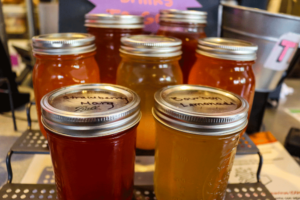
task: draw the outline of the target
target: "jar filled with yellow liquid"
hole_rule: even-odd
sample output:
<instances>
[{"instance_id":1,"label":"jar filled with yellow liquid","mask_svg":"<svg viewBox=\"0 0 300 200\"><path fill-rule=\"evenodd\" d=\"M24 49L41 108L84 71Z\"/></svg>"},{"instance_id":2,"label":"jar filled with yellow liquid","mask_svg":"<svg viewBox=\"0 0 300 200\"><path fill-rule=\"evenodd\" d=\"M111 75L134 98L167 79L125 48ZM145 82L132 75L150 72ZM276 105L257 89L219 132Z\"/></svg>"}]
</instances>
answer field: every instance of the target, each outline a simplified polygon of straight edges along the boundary
<instances>
[{"instance_id":1,"label":"jar filled with yellow liquid","mask_svg":"<svg viewBox=\"0 0 300 200\"><path fill-rule=\"evenodd\" d=\"M136 35L132 36L128 36L121 39L122 44L120 49L122 60L117 71L117 84L127 87L135 91L141 97L141 104L142 118L137 129L137 149L150 150L155 148L155 122L151 110L154 105L154 93L158 90L166 86L171 85L182 84L182 72L178 62L181 57L181 40L171 37L148 35Z\"/></svg>"},{"instance_id":2,"label":"jar filled with yellow liquid","mask_svg":"<svg viewBox=\"0 0 300 200\"><path fill-rule=\"evenodd\" d=\"M178 85L164 88L155 93L155 106L153 109L153 114L156 120L156 124L157 134L155 152L155 166L154 179L155 193L158 200L223 200L225 196L229 175L231 170L241 132L248 123L247 114L249 106L246 100L236 94L223 90L210 87L191 85Z\"/></svg>"}]
</instances>

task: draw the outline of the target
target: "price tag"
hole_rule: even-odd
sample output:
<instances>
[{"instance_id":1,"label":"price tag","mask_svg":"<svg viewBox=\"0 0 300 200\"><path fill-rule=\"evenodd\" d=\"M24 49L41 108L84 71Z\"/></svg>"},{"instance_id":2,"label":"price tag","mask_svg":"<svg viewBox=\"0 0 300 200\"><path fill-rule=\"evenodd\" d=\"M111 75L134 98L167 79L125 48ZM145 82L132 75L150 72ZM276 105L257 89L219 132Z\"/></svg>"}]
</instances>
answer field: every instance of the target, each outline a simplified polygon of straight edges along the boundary
<instances>
[{"instance_id":1,"label":"price tag","mask_svg":"<svg viewBox=\"0 0 300 200\"><path fill-rule=\"evenodd\" d=\"M154 32L158 29L159 17L159 10L164 9L174 9L185 10L191 7L203 7L197 0L88 0L96 6L90 13L99 13L122 14L127 14L140 15L145 17L145 30L148 31Z\"/></svg>"},{"instance_id":2,"label":"price tag","mask_svg":"<svg viewBox=\"0 0 300 200\"><path fill-rule=\"evenodd\" d=\"M300 36L299 34L291 33L291 32L285 34L281 36L279 40L275 45L272 50L264 65L265 68L267 68L278 71L283 71L287 69L297 50L299 46L300 40Z\"/></svg>"}]
</instances>

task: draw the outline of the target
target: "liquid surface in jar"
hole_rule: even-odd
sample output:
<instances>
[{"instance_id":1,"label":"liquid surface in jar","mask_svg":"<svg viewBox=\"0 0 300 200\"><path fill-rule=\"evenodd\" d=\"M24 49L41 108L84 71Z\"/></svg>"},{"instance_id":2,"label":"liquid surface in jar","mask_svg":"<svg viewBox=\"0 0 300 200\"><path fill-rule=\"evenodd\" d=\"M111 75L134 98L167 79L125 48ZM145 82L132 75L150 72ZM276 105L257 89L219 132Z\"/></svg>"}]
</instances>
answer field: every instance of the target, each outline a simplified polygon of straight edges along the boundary
<instances>
[{"instance_id":1,"label":"liquid surface in jar","mask_svg":"<svg viewBox=\"0 0 300 200\"><path fill-rule=\"evenodd\" d=\"M252 68L254 61L240 61L219 59L197 54L197 60L192 69L190 74L188 84L196 84L214 87L230 91L241 96L246 99L249 104L248 119L251 112L255 90L255 77Z\"/></svg>"},{"instance_id":2,"label":"liquid surface in jar","mask_svg":"<svg viewBox=\"0 0 300 200\"><path fill-rule=\"evenodd\" d=\"M89 33L95 36L95 44L97 48L96 59L101 72L100 77L102 83L107 83L116 84L116 79L117 69L121 59L119 50L121 45L121 38L125 36L143 34L143 28L129 29L112 28L108 28L86 27Z\"/></svg>"},{"instance_id":3,"label":"liquid surface in jar","mask_svg":"<svg viewBox=\"0 0 300 200\"><path fill-rule=\"evenodd\" d=\"M170 200L176 199L189 200L206 200L208 199L223 200L226 192L227 185L235 154L240 132L234 134L223 136L208 136L185 133L168 127L156 121L157 135L155 158L155 167L154 180L155 192L157 199Z\"/></svg>"},{"instance_id":4,"label":"liquid surface in jar","mask_svg":"<svg viewBox=\"0 0 300 200\"><path fill-rule=\"evenodd\" d=\"M47 134L41 122L41 109L40 102L43 96L48 93L54 90L62 87L76 84L89 83L99 83L100 79L99 74L100 74L99 69L94 57L95 52L92 52L75 55L47 55L35 54L36 62L33 71L33 83L37 110L39 123L41 131L46 138Z\"/></svg>"},{"instance_id":5,"label":"liquid surface in jar","mask_svg":"<svg viewBox=\"0 0 300 200\"><path fill-rule=\"evenodd\" d=\"M199 32L186 32L178 30L168 29L164 29L160 28L157 33L157 35L161 35L175 37L182 40L182 48L183 54L182 52L182 57L179 61L179 63L181 67L183 75L183 83L187 83L190 71L193 65L196 61L196 51L198 44L198 39L207 37L204 31L204 27L203 30Z\"/></svg>"},{"instance_id":6,"label":"liquid surface in jar","mask_svg":"<svg viewBox=\"0 0 300 200\"><path fill-rule=\"evenodd\" d=\"M55 134L47 130L48 134L48 138L55 175L55 180L59 199L64 200L101 199L132 200L133 182L134 172L135 154L136 126L121 133L108 136L93 138L71 138Z\"/></svg>"},{"instance_id":7,"label":"liquid surface in jar","mask_svg":"<svg viewBox=\"0 0 300 200\"><path fill-rule=\"evenodd\" d=\"M136 56L121 54L123 59L118 69L117 84L127 87L133 90L140 96L141 100L141 106L142 118L137 129L137 148L149 150L154 149L155 145L155 135L156 137L155 121L152 115L152 108L154 105L154 94L157 90L169 85L174 85L182 83L182 75L180 67L178 63L180 56L176 57L168 58L154 58L148 57Z\"/></svg>"}]
</instances>

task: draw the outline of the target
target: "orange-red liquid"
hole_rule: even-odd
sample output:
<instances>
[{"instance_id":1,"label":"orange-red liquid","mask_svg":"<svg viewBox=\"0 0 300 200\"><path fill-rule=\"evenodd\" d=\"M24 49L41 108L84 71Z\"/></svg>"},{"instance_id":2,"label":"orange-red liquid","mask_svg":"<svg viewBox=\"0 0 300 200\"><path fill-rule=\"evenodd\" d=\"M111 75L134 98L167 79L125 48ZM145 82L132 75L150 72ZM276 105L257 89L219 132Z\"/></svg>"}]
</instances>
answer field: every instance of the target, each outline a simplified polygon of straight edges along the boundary
<instances>
[{"instance_id":1,"label":"orange-red liquid","mask_svg":"<svg viewBox=\"0 0 300 200\"><path fill-rule=\"evenodd\" d=\"M195 53L198 45L198 40L206 37L206 35L204 31L204 26L200 28L198 28L198 32L191 32L183 31L186 29L182 29L168 28L163 28L165 29L160 28L157 33L157 35L161 35L175 37L182 40L182 50L183 52L182 57L179 63L181 67L183 75L183 82L187 84L188 80L189 74L192 67L196 61L196 57Z\"/></svg>"},{"instance_id":2,"label":"orange-red liquid","mask_svg":"<svg viewBox=\"0 0 300 200\"><path fill-rule=\"evenodd\" d=\"M123 59L119 66L118 71L117 80L117 84L127 87L133 90L138 94L141 99L141 107L142 117L139 125L137 129L137 148L147 150L151 150L155 148L155 140L156 134L155 125L155 121L152 115L152 108L155 104L154 97L155 92L160 89L169 85L182 84L182 75L180 67L178 63L180 56L173 57L159 58L152 57L134 56L122 53L121 55Z\"/></svg>"},{"instance_id":3,"label":"orange-red liquid","mask_svg":"<svg viewBox=\"0 0 300 200\"><path fill-rule=\"evenodd\" d=\"M136 126L123 132L108 136L93 138L75 138L67 137L55 134L47 130L48 134L48 141L54 169L55 179L59 200L131 200L133 191L134 170L135 158Z\"/></svg>"},{"instance_id":4,"label":"orange-red liquid","mask_svg":"<svg viewBox=\"0 0 300 200\"><path fill-rule=\"evenodd\" d=\"M255 77L252 68L254 61L243 61L225 60L206 56L197 54L197 60L191 70L189 77L188 84L196 84L209 86L218 88L230 91L241 96L248 101L249 106L248 119L251 112L255 91Z\"/></svg>"},{"instance_id":5,"label":"orange-red liquid","mask_svg":"<svg viewBox=\"0 0 300 200\"><path fill-rule=\"evenodd\" d=\"M100 75L102 83L107 83L116 84L116 79L117 69L121 59L119 50L121 45L121 37L132 35L142 34L144 30L140 28L138 29L123 29L103 28L91 27L87 27L88 32L96 37L95 42L97 49L96 60L100 69L101 74Z\"/></svg>"},{"instance_id":6,"label":"orange-red liquid","mask_svg":"<svg viewBox=\"0 0 300 200\"><path fill-rule=\"evenodd\" d=\"M39 124L41 131L45 137L47 136L40 119L41 117L41 111L40 102L43 96L48 93L54 90L62 87L76 84L87 83L100 83L99 69L95 60L94 56L96 52L91 52L89 53L74 55L45 55L35 54L36 62L33 71L33 82L35 97L36 104L38 116Z\"/></svg>"}]
</instances>

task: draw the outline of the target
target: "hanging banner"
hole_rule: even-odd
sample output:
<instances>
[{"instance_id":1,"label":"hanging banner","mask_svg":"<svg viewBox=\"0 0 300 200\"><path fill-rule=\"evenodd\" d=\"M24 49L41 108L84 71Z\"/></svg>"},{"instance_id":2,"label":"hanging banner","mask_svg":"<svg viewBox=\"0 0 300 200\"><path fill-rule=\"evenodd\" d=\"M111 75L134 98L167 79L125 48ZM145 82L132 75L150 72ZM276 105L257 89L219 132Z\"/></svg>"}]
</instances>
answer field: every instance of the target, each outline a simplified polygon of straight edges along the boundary
<instances>
[{"instance_id":1,"label":"hanging banner","mask_svg":"<svg viewBox=\"0 0 300 200\"><path fill-rule=\"evenodd\" d=\"M199 8L203 6L196 0L88 0L96 6L90 13L99 13L122 14L142 15L145 19L145 31L155 32L158 28L159 18L159 10L164 9L172 9L187 10L187 8Z\"/></svg>"}]
</instances>

